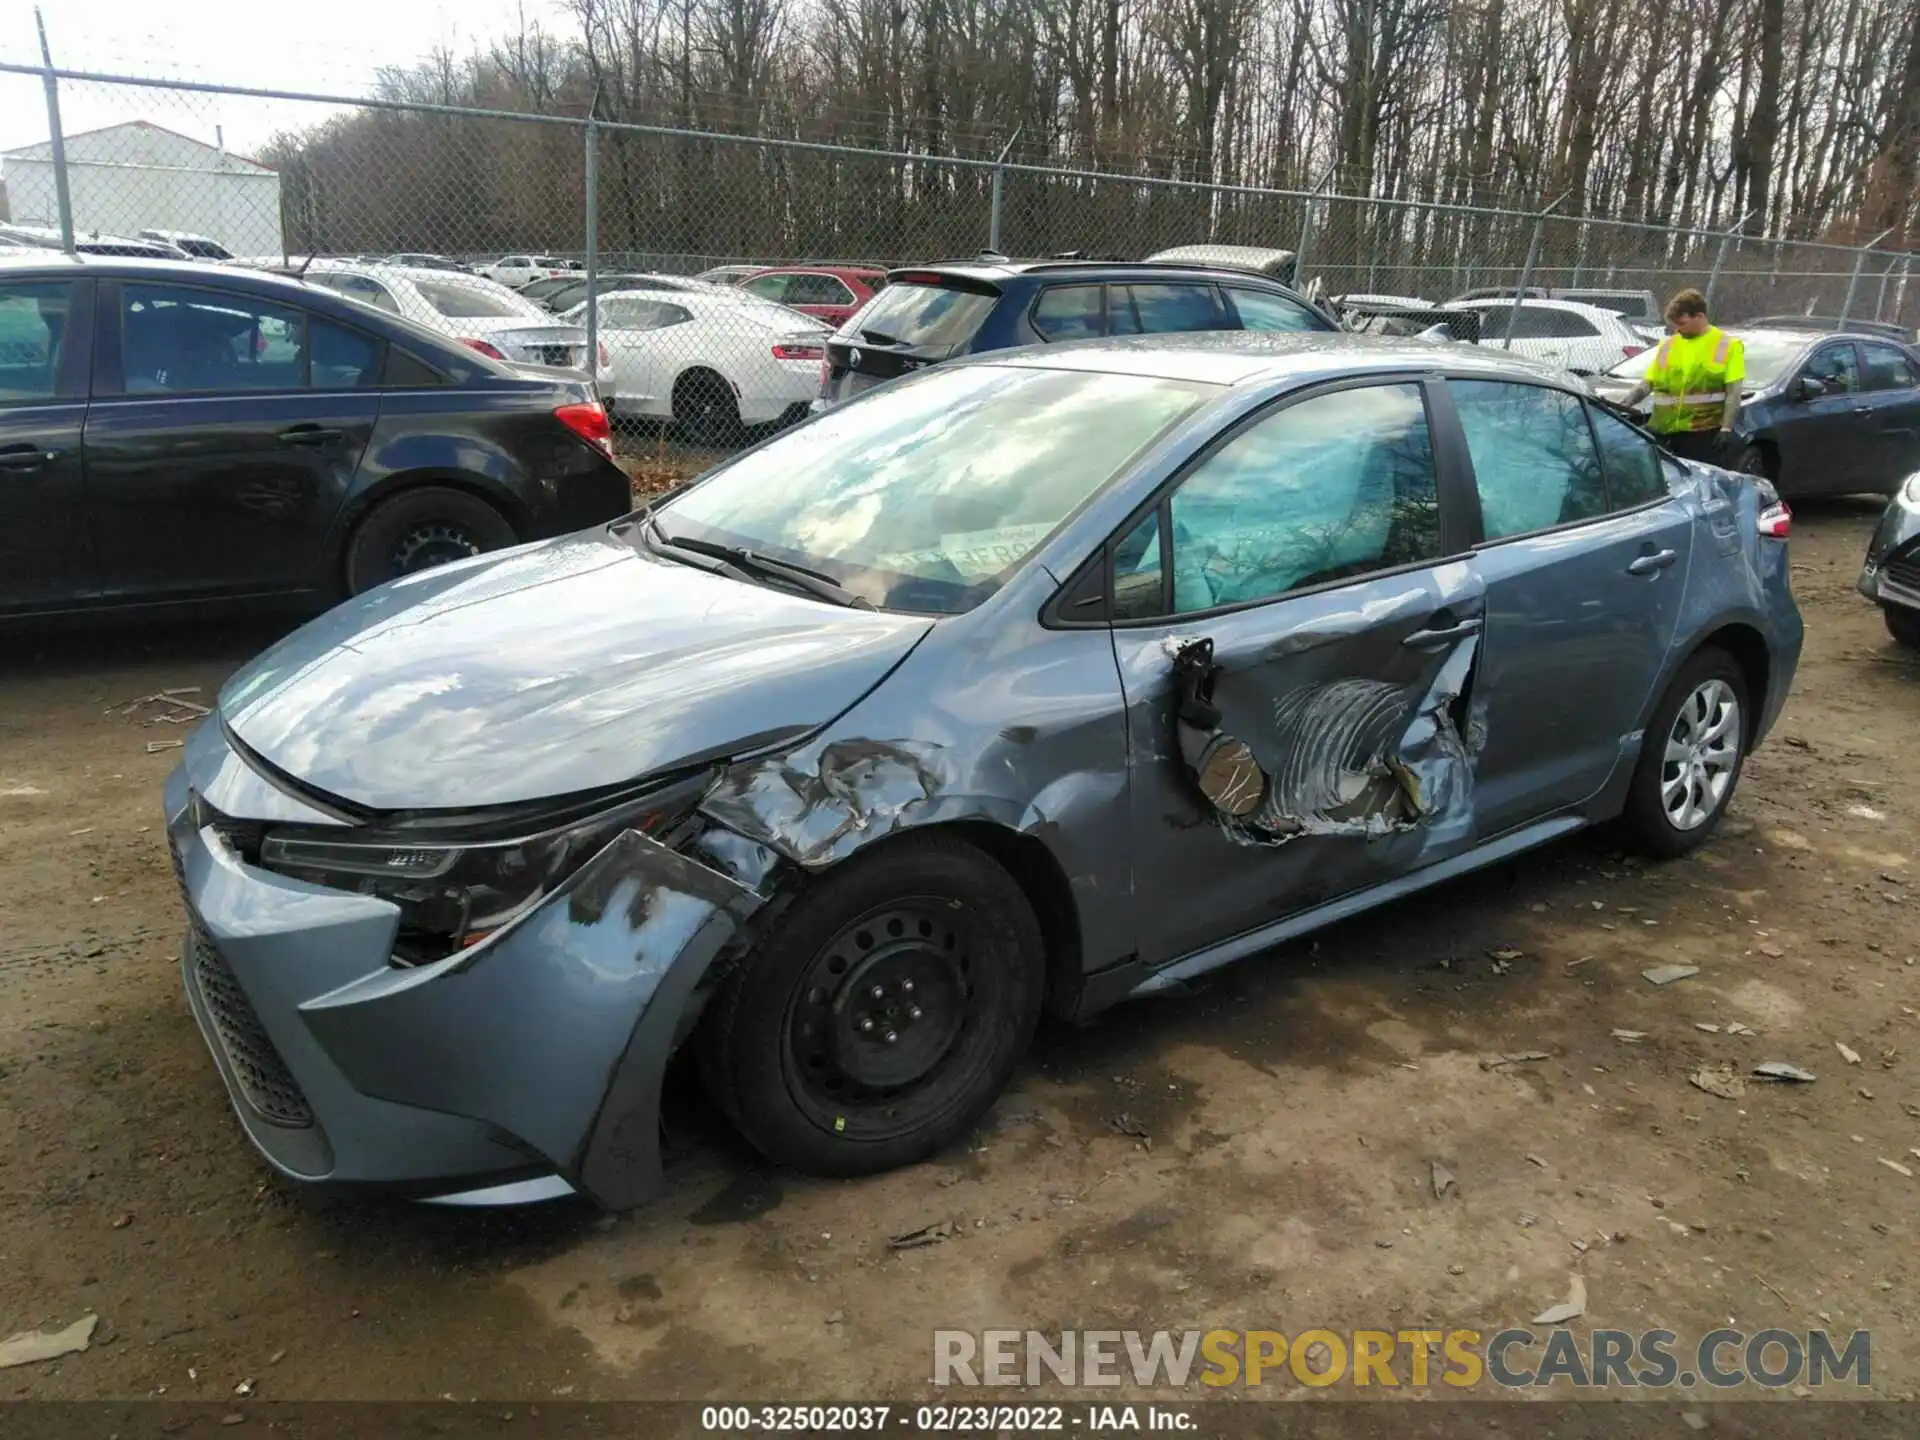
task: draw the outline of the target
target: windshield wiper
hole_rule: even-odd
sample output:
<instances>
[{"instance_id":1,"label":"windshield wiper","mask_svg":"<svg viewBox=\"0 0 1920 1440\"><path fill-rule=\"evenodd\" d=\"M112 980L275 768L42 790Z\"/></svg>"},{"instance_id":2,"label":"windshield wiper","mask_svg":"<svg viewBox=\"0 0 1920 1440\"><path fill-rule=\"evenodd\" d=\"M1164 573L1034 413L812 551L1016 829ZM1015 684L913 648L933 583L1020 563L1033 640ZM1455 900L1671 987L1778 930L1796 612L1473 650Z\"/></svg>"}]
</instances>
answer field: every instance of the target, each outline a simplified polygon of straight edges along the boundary
<instances>
[{"instance_id":1,"label":"windshield wiper","mask_svg":"<svg viewBox=\"0 0 1920 1440\"><path fill-rule=\"evenodd\" d=\"M847 589L823 573L765 555L746 547L733 546L665 533L656 518L650 517L648 522L654 537L665 547L708 557L721 562L721 573L731 573L734 578L751 579L754 574L783 582L820 599L849 608L874 609L871 601Z\"/></svg>"}]
</instances>

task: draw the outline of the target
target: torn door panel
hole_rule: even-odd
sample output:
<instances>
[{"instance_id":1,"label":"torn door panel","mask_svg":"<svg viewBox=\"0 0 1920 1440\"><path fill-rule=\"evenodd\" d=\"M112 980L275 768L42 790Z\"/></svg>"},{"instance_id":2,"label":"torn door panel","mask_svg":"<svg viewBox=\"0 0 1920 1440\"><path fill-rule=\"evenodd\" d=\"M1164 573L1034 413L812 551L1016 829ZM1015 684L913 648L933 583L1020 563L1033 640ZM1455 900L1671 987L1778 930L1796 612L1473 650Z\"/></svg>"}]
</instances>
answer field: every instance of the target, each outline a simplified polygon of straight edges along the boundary
<instances>
[{"instance_id":1,"label":"torn door panel","mask_svg":"<svg viewBox=\"0 0 1920 1440\"><path fill-rule=\"evenodd\" d=\"M1264 733L1241 736L1225 730L1214 693L1223 676L1206 639L1186 642L1175 659L1177 744L1189 774L1229 838L1244 844L1279 845L1304 835L1381 836L1427 826L1465 827L1471 820L1471 751L1457 724L1474 662L1478 638L1470 634L1456 641L1424 689L1361 677L1342 677L1300 685L1275 697Z\"/></svg>"}]
</instances>

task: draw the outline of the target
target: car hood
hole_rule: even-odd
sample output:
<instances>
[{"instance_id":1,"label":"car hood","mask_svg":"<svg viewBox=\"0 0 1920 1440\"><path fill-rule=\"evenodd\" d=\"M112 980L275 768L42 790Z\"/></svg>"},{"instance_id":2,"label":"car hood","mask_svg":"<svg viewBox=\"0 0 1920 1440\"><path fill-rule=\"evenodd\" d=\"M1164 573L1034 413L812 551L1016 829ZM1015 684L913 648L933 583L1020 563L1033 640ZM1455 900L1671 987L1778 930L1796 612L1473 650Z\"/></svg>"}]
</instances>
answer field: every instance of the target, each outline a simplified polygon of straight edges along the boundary
<instances>
[{"instance_id":1,"label":"car hood","mask_svg":"<svg viewBox=\"0 0 1920 1440\"><path fill-rule=\"evenodd\" d=\"M230 732L259 757L307 787L370 810L470 810L582 793L787 742L834 719L883 679L932 627L926 618L848 609L675 564L631 547L620 535L596 531L474 558L394 582L349 601L285 638L234 676L220 695L220 713Z\"/></svg>"}]
</instances>

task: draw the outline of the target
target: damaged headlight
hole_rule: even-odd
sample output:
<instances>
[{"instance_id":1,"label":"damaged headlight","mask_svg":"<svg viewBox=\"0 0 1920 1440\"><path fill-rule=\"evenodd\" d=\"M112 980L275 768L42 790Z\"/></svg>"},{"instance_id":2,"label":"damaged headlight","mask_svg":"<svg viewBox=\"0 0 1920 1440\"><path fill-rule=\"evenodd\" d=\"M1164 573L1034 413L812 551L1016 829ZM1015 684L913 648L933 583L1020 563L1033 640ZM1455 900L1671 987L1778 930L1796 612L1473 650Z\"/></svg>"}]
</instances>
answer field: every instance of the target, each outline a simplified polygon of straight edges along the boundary
<instances>
[{"instance_id":1,"label":"damaged headlight","mask_svg":"<svg viewBox=\"0 0 1920 1440\"><path fill-rule=\"evenodd\" d=\"M711 777L703 774L532 833L497 839L504 822L499 816L480 823L443 820L354 833L272 830L260 841L259 862L264 868L330 888L374 896L399 906L402 913L393 959L400 965L425 964L483 940L538 905L585 862L630 828L656 835L689 812L704 793Z\"/></svg>"}]
</instances>

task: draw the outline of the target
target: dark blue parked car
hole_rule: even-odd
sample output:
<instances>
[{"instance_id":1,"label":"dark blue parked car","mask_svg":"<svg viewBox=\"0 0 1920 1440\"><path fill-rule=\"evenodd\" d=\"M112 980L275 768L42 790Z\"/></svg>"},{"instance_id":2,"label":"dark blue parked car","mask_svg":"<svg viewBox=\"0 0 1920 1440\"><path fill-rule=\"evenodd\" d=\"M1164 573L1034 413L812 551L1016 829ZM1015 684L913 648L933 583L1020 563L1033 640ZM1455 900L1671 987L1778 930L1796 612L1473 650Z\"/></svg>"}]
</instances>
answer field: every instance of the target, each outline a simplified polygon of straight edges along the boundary
<instances>
[{"instance_id":1,"label":"dark blue parked car","mask_svg":"<svg viewBox=\"0 0 1920 1440\"><path fill-rule=\"evenodd\" d=\"M1076 260L1014 261L987 255L976 260L911 267L890 272L886 286L830 339L816 412L905 373L959 356L1020 346L1126 335L1214 331L1334 333L1340 326L1293 291L1257 271L1169 262L1153 263Z\"/></svg>"}]
</instances>

